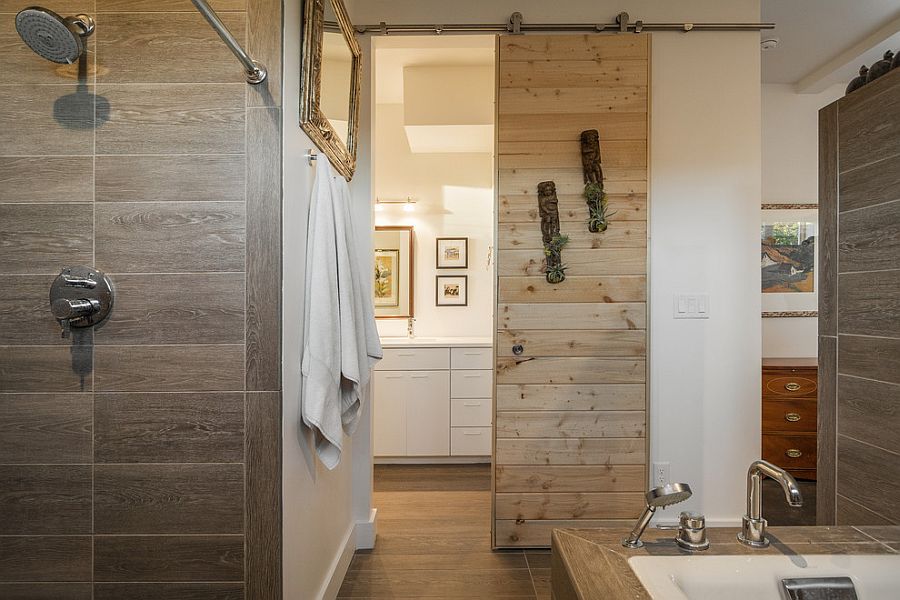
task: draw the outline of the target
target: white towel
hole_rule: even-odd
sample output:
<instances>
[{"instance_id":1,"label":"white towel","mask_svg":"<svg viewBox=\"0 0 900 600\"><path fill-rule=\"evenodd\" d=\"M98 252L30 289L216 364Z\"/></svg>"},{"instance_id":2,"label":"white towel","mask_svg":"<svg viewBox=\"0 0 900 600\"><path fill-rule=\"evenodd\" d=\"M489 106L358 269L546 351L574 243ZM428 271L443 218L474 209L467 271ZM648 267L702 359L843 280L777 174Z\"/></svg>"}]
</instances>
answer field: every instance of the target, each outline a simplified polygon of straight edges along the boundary
<instances>
[{"instance_id":1,"label":"white towel","mask_svg":"<svg viewBox=\"0 0 900 600\"><path fill-rule=\"evenodd\" d=\"M360 266L356 248L359 238L354 235L350 207L351 196L348 184L334 169L321 153L317 161L317 173L310 206L305 286L304 345L301 369L302 377L301 412L304 424L316 431L316 448L320 460L329 469L335 468L340 462L344 434L353 434L361 409L361 389L368 381L371 368L383 355L375 323L372 296L363 274L369 274L371 269Z\"/></svg>"}]
</instances>

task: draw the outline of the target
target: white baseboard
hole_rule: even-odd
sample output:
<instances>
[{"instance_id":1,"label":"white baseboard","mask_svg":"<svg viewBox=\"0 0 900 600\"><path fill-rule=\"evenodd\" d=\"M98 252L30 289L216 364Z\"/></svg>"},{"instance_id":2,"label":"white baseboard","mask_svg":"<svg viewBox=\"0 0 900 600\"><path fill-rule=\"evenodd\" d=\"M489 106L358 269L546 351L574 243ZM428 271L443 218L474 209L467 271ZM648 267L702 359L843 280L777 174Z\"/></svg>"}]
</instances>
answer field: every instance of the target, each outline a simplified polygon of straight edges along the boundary
<instances>
[{"instance_id":1,"label":"white baseboard","mask_svg":"<svg viewBox=\"0 0 900 600\"><path fill-rule=\"evenodd\" d=\"M357 521L355 526L356 550L367 549L374 549L377 531L377 508L372 508L368 520L364 521Z\"/></svg>"},{"instance_id":2,"label":"white baseboard","mask_svg":"<svg viewBox=\"0 0 900 600\"><path fill-rule=\"evenodd\" d=\"M341 547L341 551L336 557L329 571L329 575L321 592L317 597L321 600L334 600L338 594L356 549L356 525L350 527L344 539Z\"/></svg>"}]
</instances>

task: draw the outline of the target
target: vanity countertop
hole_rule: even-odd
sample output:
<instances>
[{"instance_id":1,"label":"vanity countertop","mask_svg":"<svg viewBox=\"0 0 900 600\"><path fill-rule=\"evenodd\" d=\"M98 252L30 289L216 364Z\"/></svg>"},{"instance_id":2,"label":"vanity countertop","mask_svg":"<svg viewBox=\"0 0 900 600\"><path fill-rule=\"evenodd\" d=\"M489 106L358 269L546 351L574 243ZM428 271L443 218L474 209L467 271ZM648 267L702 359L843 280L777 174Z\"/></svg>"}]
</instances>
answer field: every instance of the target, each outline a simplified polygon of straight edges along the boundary
<instances>
[{"instance_id":1,"label":"vanity countertop","mask_svg":"<svg viewBox=\"0 0 900 600\"><path fill-rule=\"evenodd\" d=\"M390 337L386 336L380 338L383 349L384 348L419 347L492 347L492 339L488 337L430 337L426 336L409 338L405 337Z\"/></svg>"},{"instance_id":2,"label":"vanity countertop","mask_svg":"<svg viewBox=\"0 0 900 600\"><path fill-rule=\"evenodd\" d=\"M610 528L606 529L557 529L552 533L552 586L554 600L582 600L604 598L651 600L650 596L628 563L628 559L637 556L691 556L675 544L673 531L648 529L642 537L645 544L642 548L634 549L622 547L621 540L629 534L629 529ZM890 555L900 553L900 526L818 527L773 527L767 531L772 545L764 549L751 549L739 543L736 538L739 528L707 528L711 548L692 556L739 555L758 556L803 554L875 554Z\"/></svg>"}]
</instances>

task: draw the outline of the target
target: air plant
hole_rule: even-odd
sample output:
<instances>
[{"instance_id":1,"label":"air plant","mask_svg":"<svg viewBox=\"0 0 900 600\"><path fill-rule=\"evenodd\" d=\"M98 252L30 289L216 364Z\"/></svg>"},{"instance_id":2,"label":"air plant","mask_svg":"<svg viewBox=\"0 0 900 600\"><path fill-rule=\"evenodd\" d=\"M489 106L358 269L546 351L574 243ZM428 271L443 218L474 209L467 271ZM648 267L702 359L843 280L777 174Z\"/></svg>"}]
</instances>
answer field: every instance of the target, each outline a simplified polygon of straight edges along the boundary
<instances>
[{"instance_id":1,"label":"air plant","mask_svg":"<svg viewBox=\"0 0 900 600\"><path fill-rule=\"evenodd\" d=\"M589 183L585 186L584 193L589 210L589 219L588 221L589 231L593 233L603 232L607 230L610 218L616 212L608 213L608 205L607 196L601 183Z\"/></svg>"},{"instance_id":2,"label":"air plant","mask_svg":"<svg viewBox=\"0 0 900 600\"><path fill-rule=\"evenodd\" d=\"M544 244L545 264L545 271L547 283L558 284L565 280L565 272L567 265L563 264L561 258L561 253L562 249L569 241L569 236L561 234L555 234L549 243Z\"/></svg>"}]
</instances>

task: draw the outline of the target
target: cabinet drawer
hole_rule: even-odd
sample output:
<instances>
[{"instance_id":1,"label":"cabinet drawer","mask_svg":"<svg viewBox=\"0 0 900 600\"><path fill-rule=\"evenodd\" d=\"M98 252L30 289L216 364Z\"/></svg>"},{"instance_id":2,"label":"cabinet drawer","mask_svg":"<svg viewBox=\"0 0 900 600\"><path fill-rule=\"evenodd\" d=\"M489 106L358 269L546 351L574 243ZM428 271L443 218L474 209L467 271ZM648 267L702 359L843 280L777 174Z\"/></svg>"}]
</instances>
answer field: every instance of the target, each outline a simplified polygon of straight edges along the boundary
<instances>
[{"instance_id":1,"label":"cabinet drawer","mask_svg":"<svg viewBox=\"0 0 900 600\"><path fill-rule=\"evenodd\" d=\"M491 399L455 399L451 400L451 425L455 427L463 426L466 427L489 427L491 424Z\"/></svg>"},{"instance_id":2,"label":"cabinet drawer","mask_svg":"<svg viewBox=\"0 0 900 600\"><path fill-rule=\"evenodd\" d=\"M788 435L768 434L763 436L763 459L787 470L800 469L816 469L817 435Z\"/></svg>"},{"instance_id":3,"label":"cabinet drawer","mask_svg":"<svg viewBox=\"0 0 900 600\"><path fill-rule=\"evenodd\" d=\"M762 403L762 433L779 432L793 433L798 432L806 432L815 433L817 429L817 401L810 399L801 400L767 400Z\"/></svg>"},{"instance_id":4,"label":"cabinet drawer","mask_svg":"<svg viewBox=\"0 0 900 600\"><path fill-rule=\"evenodd\" d=\"M492 397L493 372L489 370L461 370L461 371L451 371L451 398L481 398Z\"/></svg>"},{"instance_id":5,"label":"cabinet drawer","mask_svg":"<svg viewBox=\"0 0 900 600\"><path fill-rule=\"evenodd\" d=\"M493 366L493 351L491 347L455 347L451 349L451 369L481 369L491 370Z\"/></svg>"},{"instance_id":6,"label":"cabinet drawer","mask_svg":"<svg viewBox=\"0 0 900 600\"><path fill-rule=\"evenodd\" d=\"M450 353L449 348L385 348L382 360L376 363L375 370L380 371L423 370L446 370L450 368Z\"/></svg>"},{"instance_id":7,"label":"cabinet drawer","mask_svg":"<svg viewBox=\"0 0 900 600\"><path fill-rule=\"evenodd\" d=\"M451 430L451 454L455 456L489 456L491 453L491 427L453 427Z\"/></svg>"},{"instance_id":8,"label":"cabinet drawer","mask_svg":"<svg viewBox=\"0 0 900 600\"><path fill-rule=\"evenodd\" d=\"M805 370L781 369L777 370L765 370L762 375L762 390L763 396L788 398L797 397L815 397L817 393L817 376L815 370Z\"/></svg>"}]
</instances>

